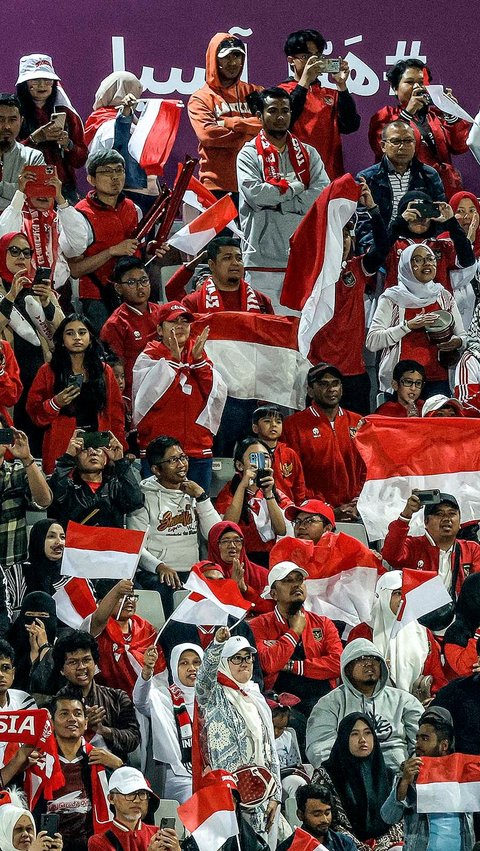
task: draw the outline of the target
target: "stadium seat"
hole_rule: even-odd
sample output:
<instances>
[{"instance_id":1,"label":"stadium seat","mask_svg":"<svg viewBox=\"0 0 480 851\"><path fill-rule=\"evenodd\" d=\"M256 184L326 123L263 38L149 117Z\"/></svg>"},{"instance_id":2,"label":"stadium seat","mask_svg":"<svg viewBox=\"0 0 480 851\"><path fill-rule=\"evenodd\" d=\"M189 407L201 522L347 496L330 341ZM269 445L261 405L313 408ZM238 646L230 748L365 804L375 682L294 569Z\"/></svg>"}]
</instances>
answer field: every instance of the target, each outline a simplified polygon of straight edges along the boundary
<instances>
[{"instance_id":1,"label":"stadium seat","mask_svg":"<svg viewBox=\"0 0 480 851\"><path fill-rule=\"evenodd\" d=\"M161 799L157 810L154 817L154 824L161 827L161 820L164 818L175 818L177 835L179 836L180 840L184 838L185 834L185 829L177 814L177 810L179 805L178 801L171 799Z\"/></svg>"},{"instance_id":2,"label":"stadium seat","mask_svg":"<svg viewBox=\"0 0 480 851\"><path fill-rule=\"evenodd\" d=\"M183 588L178 590L173 593L173 604L175 610L182 601L189 594L189 590L187 588Z\"/></svg>"},{"instance_id":3,"label":"stadium seat","mask_svg":"<svg viewBox=\"0 0 480 851\"><path fill-rule=\"evenodd\" d=\"M290 797L285 800L285 816L290 826L294 829L298 826L300 826L301 822L297 815L297 803L295 797Z\"/></svg>"},{"instance_id":4,"label":"stadium seat","mask_svg":"<svg viewBox=\"0 0 480 851\"><path fill-rule=\"evenodd\" d=\"M370 546L365 527L361 522L346 523L336 522L336 532L342 532L356 538L367 546Z\"/></svg>"},{"instance_id":5,"label":"stadium seat","mask_svg":"<svg viewBox=\"0 0 480 851\"><path fill-rule=\"evenodd\" d=\"M134 590L138 597L136 609L136 614L148 621L159 630L165 622L165 617L162 603L160 595L157 591L149 590Z\"/></svg>"},{"instance_id":6,"label":"stadium seat","mask_svg":"<svg viewBox=\"0 0 480 851\"><path fill-rule=\"evenodd\" d=\"M235 471L234 468L233 458L228 458L217 457L212 459L212 481L210 491L210 496L214 499L218 495L226 483L232 479Z\"/></svg>"}]
</instances>

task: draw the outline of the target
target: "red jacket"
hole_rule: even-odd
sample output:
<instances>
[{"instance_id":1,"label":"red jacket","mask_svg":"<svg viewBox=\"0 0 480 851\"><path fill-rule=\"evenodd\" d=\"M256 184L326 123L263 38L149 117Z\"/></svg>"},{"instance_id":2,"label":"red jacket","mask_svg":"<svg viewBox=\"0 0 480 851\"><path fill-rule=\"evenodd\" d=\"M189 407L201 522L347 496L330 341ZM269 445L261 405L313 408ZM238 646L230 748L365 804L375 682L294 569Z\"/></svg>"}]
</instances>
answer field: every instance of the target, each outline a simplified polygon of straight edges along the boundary
<instances>
[{"instance_id":1,"label":"red jacket","mask_svg":"<svg viewBox=\"0 0 480 851\"><path fill-rule=\"evenodd\" d=\"M238 290L231 293L222 292L217 289L216 293L219 302L219 306L210 306L206 307L206 288L205 283L198 289L182 298L182 303L190 312L202 314L223 311L238 311L249 310L247 303L247 286L245 281L241 280ZM263 314L274 314L274 310L270 298L260 291L254 290L258 305L259 312ZM230 307L230 302L233 298L236 303Z\"/></svg>"},{"instance_id":2,"label":"red jacket","mask_svg":"<svg viewBox=\"0 0 480 851\"><path fill-rule=\"evenodd\" d=\"M44 364L38 372L28 393L26 410L35 425L46 429L44 434L42 452L43 470L48 474L53 472L56 459L65 453L69 442L76 427L76 418L63 413L54 402L54 374L49 364ZM112 431L115 437L127 448L125 437L124 411L120 389L110 366L104 364L106 388L106 408L98 414L98 429L102 431Z\"/></svg>"},{"instance_id":3,"label":"red jacket","mask_svg":"<svg viewBox=\"0 0 480 851\"><path fill-rule=\"evenodd\" d=\"M19 367L12 348L8 342L0 340L0 416L5 420L5 426L11 426L13 423L7 408L13 407L17 402L23 390L23 386L20 377Z\"/></svg>"},{"instance_id":4,"label":"red jacket","mask_svg":"<svg viewBox=\"0 0 480 851\"><path fill-rule=\"evenodd\" d=\"M132 389L132 376L134 364L138 356L144 349L146 345L157 337L158 315L161 305L149 302L145 313L141 313L136 309L124 303L114 310L101 329L100 337L123 361L125 372L125 394L131 399Z\"/></svg>"},{"instance_id":5,"label":"red jacket","mask_svg":"<svg viewBox=\"0 0 480 851\"><path fill-rule=\"evenodd\" d=\"M374 414L390 417L401 418L407 418L407 410L400 402L393 400L389 400L380 405L374 412ZM421 412L424 404L423 400L418 399L415 404L418 412L418 416L421 416Z\"/></svg>"},{"instance_id":6,"label":"red jacket","mask_svg":"<svg viewBox=\"0 0 480 851\"><path fill-rule=\"evenodd\" d=\"M328 418L317 404L313 402L305 410L293 414L284 421L282 440L297 452L301 460L305 478L307 498L323 498L335 507L348 502L359 495L365 476L364 464L353 442L353 433L361 419L361 415L339 408L333 427Z\"/></svg>"},{"instance_id":7,"label":"red jacket","mask_svg":"<svg viewBox=\"0 0 480 851\"><path fill-rule=\"evenodd\" d=\"M440 549L431 543L426 535L416 537L408 535L409 523L399 518L390 523L382 550L382 557L395 569L410 568L438 573ZM471 573L480 571L480 544L472 541L459 540L455 543L460 547L460 567L457 579L455 591L458 594L465 578ZM455 554L452 550L451 563L453 572L454 566Z\"/></svg>"},{"instance_id":8,"label":"red jacket","mask_svg":"<svg viewBox=\"0 0 480 851\"><path fill-rule=\"evenodd\" d=\"M336 627L329 618L303 610L307 623L301 637L292 629L276 607L274 611L250 620L250 625L255 638L265 682L265 690L273 688L278 675L290 661L298 644L302 643L305 653L305 661L293 661L290 673L302 677L319 680L329 680L332 689L340 673L340 656L343 648Z\"/></svg>"},{"instance_id":9,"label":"red jacket","mask_svg":"<svg viewBox=\"0 0 480 851\"><path fill-rule=\"evenodd\" d=\"M147 851L150 842L159 829L156 825L147 825L142 822L136 825L132 831L128 829L114 820L109 826L109 830L114 834L124 851ZM105 832L90 837L88 841L88 851L116 851L117 846L113 846Z\"/></svg>"},{"instance_id":10,"label":"red jacket","mask_svg":"<svg viewBox=\"0 0 480 851\"><path fill-rule=\"evenodd\" d=\"M300 505L305 499L305 480L301 462L297 453L284 443L278 442L276 448L272 451L274 480L284 494L292 500L296 505Z\"/></svg>"},{"instance_id":11,"label":"red jacket","mask_svg":"<svg viewBox=\"0 0 480 851\"><path fill-rule=\"evenodd\" d=\"M459 677L469 676L473 673L473 665L478 663L477 641L477 637L471 637L465 647L452 643L444 642L445 672L448 680L450 681Z\"/></svg>"},{"instance_id":12,"label":"red jacket","mask_svg":"<svg viewBox=\"0 0 480 851\"><path fill-rule=\"evenodd\" d=\"M258 503L264 499L263 491L258 490L254 496L248 495L248 524L241 517L238 523L244 538L244 544L247 555L257 552L269 552L277 541L274 535L271 540L263 541L257 529L255 522L254 514L258 515ZM232 482L227 482L218 495L215 501L215 507L219 514L223 516L232 503L234 495L231 489ZM281 490L277 488L278 504L283 511L292 501Z\"/></svg>"}]
</instances>

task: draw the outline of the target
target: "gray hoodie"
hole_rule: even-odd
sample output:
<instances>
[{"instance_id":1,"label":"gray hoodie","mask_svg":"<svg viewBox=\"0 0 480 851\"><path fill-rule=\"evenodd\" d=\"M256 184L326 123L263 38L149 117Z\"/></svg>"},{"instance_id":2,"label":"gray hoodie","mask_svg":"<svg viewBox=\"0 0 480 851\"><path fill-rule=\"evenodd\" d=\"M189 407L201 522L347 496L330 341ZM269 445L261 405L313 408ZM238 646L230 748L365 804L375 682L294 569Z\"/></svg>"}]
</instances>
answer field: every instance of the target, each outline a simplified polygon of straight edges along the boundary
<instances>
[{"instance_id":1,"label":"gray hoodie","mask_svg":"<svg viewBox=\"0 0 480 851\"><path fill-rule=\"evenodd\" d=\"M336 737L340 721L347 715L353 712L363 712L372 718L387 766L395 770L414 751L419 719L425 708L411 693L388 685L388 670L383 656L372 642L359 637L347 645L341 656L341 674L342 684L318 701L309 718L307 727L306 750L309 762L317 769L329 756ZM347 664L364 655L373 656L381 660L381 675L371 697L367 697L354 687L345 672Z\"/></svg>"}]
</instances>

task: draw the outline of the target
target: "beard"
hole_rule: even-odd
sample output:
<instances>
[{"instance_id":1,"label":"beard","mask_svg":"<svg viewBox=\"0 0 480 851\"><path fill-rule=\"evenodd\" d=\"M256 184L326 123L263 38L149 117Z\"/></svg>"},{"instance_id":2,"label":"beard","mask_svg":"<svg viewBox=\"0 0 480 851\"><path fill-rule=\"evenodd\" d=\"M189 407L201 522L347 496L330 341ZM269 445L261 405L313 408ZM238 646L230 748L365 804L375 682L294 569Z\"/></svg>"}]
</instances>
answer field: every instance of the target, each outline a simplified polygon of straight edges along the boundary
<instances>
[{"instance_id":1,"label":"beard","mask_svg":"<svg viewBox=\"0 0 480 851\"><path fill-rule=\"evenodd\" d=\"M304 602L304 600L299 600L293 602L289 604L288 609L288 616L290 617L295 615L302 609Z\"/></svg>"},{"instance_id":2,"label":"beard","mask_svg":"<svg viewBox=\"0 0 480 851\"><path fill-rule=\"evenodd\" d=\"M0 152L3 153L8 151L12 148L14 140L12 138L8 139L4 139L0 138Z\"/></svg>"}]
</instances>

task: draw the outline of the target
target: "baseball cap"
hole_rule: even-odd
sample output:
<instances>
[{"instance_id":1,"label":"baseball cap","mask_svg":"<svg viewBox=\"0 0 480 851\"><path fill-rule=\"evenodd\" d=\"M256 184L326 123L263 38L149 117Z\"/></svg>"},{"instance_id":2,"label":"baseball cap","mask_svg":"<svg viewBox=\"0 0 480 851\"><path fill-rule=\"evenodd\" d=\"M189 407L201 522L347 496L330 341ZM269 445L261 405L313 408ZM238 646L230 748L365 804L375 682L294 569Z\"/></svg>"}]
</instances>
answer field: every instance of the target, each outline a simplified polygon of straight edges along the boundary
<instances>
[{"instance_id":1,"label":"baseball cap","mask_svg":"<svg viewBox=\"0 0 480 851\"><path fill-rule=\"evenodd\" d=\"M320 500L310 499L302 502L299 506L295 505L290 505L286 508L285 513L286 518L291 521L295 520L299 513L315 514L319 514L335 527L335 517L333 509L329 504Z\"/></svg>"},{"instance_id":2,"label":"baseball cap","mask_svg":"<svg viewBox=\"0 0 480 851\"><path fill-rule=\"evenodd\" d=\"M115 790L123 794L127 794L143 790L148 792L159 800L158 797L152 790L145 779L143 774L137 769L129 766L123 766L113 771L108 782L108 788L109 794Z\"/></svg>"},{"instance_id":3,"label":"baseball cap","mask_svg":"<svg viewBox=\"0 0 480 851\"><path fill-rule=\"evenodd\" d=\"M22 56L19 62L19 74L16 85L37 78L55 80L61 80L54 70L52 58L45 54L31 54Z\"/></svg>"},{"instance_id":4,"label":"baseball cap","mask_svg":"<svg viewBox=\"0 0 480 851\"><path fill-rule=\"evenodd\" d=\"M444 724L447 724L453 728L453 719L451 713L445 708L439 706L435 706L427 709L422 715L419 720L418 725L419 726L424 723L428 723L429 719L439 721Z\"/></svg>"},{"instance_id":5,"label":"baseball cap","mask_svg":"<svg viewBox=\"0 0 480 851\"><path fill-rule=\"evenodd\" d=\"M275 581L280 581L287 577L291 572L296 571L300 572L303 577L308 577L308 572L304 569L293 562L289 561L283 561L274 565L269 572L267 582L270 589Z\"/></svg>"},{"instance_id":6,"label":"baseball cap","mask_svg":"<svg viewBox=\"0 0 480 851\"><path fill-rule=\"evenodd\" d=\"M448 397L441 394L437 394L428 398L424 403L421 416L426 417L439 410L445 406L449 405L455 408L459 413L463 414L463 407L458 399Z\"/></svg>"},{"instance_id":7,"label":"baseball cap","mask_svg":"<svg viewBox=\"0 0 480 851\"><path fill-rule=\"evenodd\" d=\"M158 325L165 321L171 321L181 316L187 317L188 321L193 322L194 318L193 314L188 311L180 302L167 302L161 306L161 308L157 315Z\"/></svg>"},{"instance_id":8,"label":"baseball cap","mask_svg":"<svg viewBox=\"0 0 480 851\"><path fill-rule=\"evenodd\" d=\"M247 638L243 636L231 636L224 644L221 655L221 658L230 658L241 650L248 649L253 653L257 652L256 648L251 646Z\"/></svg>"},{"instance_id":9,"label":"baseball cap","mask_svg":"<svg viewBox=\"0 0 480 851\"><path fill-rule=\"evenodd\" d=\"M307 382L309 386L315 381L321 380L322 377L328 372L342 380L343 380L343 376L338 368L325 362L322 362L310 368L307 375Z\"/></svg>"},{"instance_id":10,"label":"baseball cap","mask_svg":"<svg viewBox=\"0 0 480 851\"><path fill-rule=\"evenodd\" d=\"M439 492L440 500L438 503L426 505L424 508L424 519L435 513L441 503L446 503L452 506L460 513L460 508L459 504L457 500L453 495L447 493Z\"/></svg>"},{"instance_id":11,"label":"baseball cap","mask_svg":"<svg viewBox=\"0 0 480 851\"><path fill-rule=\"evenodd\" d=\"M223 58L230 54L230 53L234 51L238 51L245 55L246 53L245 46L243 42L237 38L234 37L222 40L217 51L217 58Z\"/></svg>"}]
</instances>

